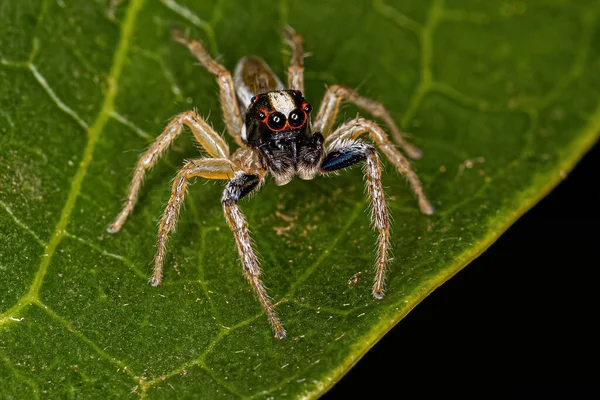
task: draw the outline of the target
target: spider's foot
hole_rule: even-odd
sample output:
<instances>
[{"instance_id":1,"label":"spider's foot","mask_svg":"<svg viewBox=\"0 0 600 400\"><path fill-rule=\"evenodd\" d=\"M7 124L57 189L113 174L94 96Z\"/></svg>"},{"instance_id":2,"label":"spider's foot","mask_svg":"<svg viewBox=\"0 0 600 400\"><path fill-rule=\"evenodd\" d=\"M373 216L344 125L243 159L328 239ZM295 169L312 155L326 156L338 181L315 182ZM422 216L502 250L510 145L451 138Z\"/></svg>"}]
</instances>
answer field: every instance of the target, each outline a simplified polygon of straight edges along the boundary
<instances>
[{"instance_id":1,"label":"spider's foot","mask_svg":"<svg viewBox=\"0 0 600 400\"><path fill-rule=\"evenodd\" d=\"M409 143L404 143L403 148L406 152L409 157L416 160L420 159L422 157L423 153L419 148Z\"/></svg>"},{"instance_id":2,"label":"spider's foot","mask_svg":"<svg viewBox=\"0 0 600 400\"><path fill-rule=\"evenodd\" d=\"M128 207L130 203L127 203L125 208L118 214L116 218L114 218L110 225L107 227L106 231L109 233L115 233L120 231L126 220L129 214L129 212L127 208Z\"/></svg>"},{"instance_id":3,"label":"spider's foot","mask_svg":"<svg viewBox=\"0 0 600 400\"><path fill-rule=\"evenodd\" d=\"M107 232L113 234L111 233L116 233L120 230L120 226L114 223L113 223L109 225L106 230Z\"/></svg>"},{"instance_id":4,"label":"spider's foot","mask_svg":"<svg viewBox=\"0 0 600 400\"><path fill-rule=\"evenodd\" d=\"M281 27L281 31L285 34L291 36L295 35L296 33L296 32L293 27L287 24Z\"/></svg>"},{"instance_id":5,"label":"spider's foot","mask_svg":"<svg viewBox=\"0 0 600 400\"><path fill-rule=\"evenodd\" d=\"M172 39L177 42L184 44L185 44L189 41L188 40L181 31L178 27L173 27L171 30Z\"/></svg>"},{"instance_id":6,"label":"spider's foot","mask_svg":"<svg viewBox=\"0 0 600 400\"><path fill-rule=\"evenodd\" d=\"M373 297L378 300L380 300L384 298L384 291L382 290L373 290Z\"/></svg>"},{"instance_id":7,"label":"spider's foot","mask_svg":"<svg viewBox=\"0 0 600 400\"><path fill-rule=\"evenodd\" d=\"M285 329L281 328L280 328L275 331L275 336L273 336L277 339L284 339L286 335L286 333Z\"/></svg>"},{"instance_id":8,"label":"spider's foot","mask_svg":"<svg viewBox=\"0 0 600 400\"><path fill-rule=\"evenodd\" d=\"M422 198L420 199L419 200L419 206L422 213L426 215L431 215L434 213L435 209L427 199Z\"/></svg>"},{"instance_id":9,"label":"spider's foot","mask_svg":"<svg viewBox=\"0 0 600 400\"><path fill-rule=\"evenodd\" d=\"M160 276L153 275L150 280L150 282L151 286L155 287L159 285L162 279Z\"/></svg>"}]
</instances>

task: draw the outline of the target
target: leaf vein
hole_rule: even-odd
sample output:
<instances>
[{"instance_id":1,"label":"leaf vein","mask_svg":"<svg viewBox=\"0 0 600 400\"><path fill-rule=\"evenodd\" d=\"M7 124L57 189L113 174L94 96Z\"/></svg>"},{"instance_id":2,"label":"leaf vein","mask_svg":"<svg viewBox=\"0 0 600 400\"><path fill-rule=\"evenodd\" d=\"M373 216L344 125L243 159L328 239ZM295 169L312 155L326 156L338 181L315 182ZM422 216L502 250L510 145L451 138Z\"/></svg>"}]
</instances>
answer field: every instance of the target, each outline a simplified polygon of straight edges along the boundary
<instances>
[{"instance_id":1,"label":"leaf vein","mask_svg":"<svg viewBox=\"0 0 600 400\"><path fill-rule=\"evenodd\" d=\"M139 47L132 48L132 50L138 53L142 56L154 62L158 65L162 72L164 77L170 85L172 94L174 95L177 101L183 103L185 99L183 95L183 90L179 86L176 80L174 75L166 64L161 56L155 52L149 51Z\"/></svg>"},{"instance_id":2,"label":"leaf vein","mask_svg":"<svg viewBox=\"0 0 600 400\"><path fill-rule=\"evenodd\" d=\"M151 141L153 138L151 135L117 112L117 111L113 110L110 115L113 119L125 126L138 135L138 136L147 141Z\"/></svg>"},{"instance_id":3,"label":"leaf vein","mask_svg":"<svg viewBox=\"0 0 600 400\"><path fill-rule=\"evenodd\" d=\"M135 265L131 260L124 256L118 254L112 253L100 247L89 241L65 231L65 236L69 238L73 239L91 248L98 252L102 255L119 260L129 268L137 276L147 281L148 279L146 275L139 269Z\"/></svg>"},{"instance_id":4,"label":"leaf vein","mask_svg":"<svg viewBox=\"0 0 600 400\"><path fill-rule=\"evenodd\" d=\"M66 330L72 334L77 338L89 346L102 358L110 363L120 368L136 382L139 382L139 375L135 374L125 363L111 356L98 345L82 333L71 326L71 324L64 318L59 315L47 306L39 301L34 304L40 309L66 328Z\"/></svg>"},{"instance_id":5,"label":"leaf vein","mask_svg":"<svg viewBox=\"0 0 600 400\"><path fill-rule=\"evenodd\" d=\"M199 356L183 363L169 372L160 377L144 383L141 390L144 392L149 388L163 381L181 373L187 368L204 364L206 357L219 342L228 335L241 328L246 326L263 316L264 312L261 312L229 328L223 328L207 346Z\"/></svg>"},{"instance_id":6,"label":"leaf vein","mask_svg":"<svg viewBox=\"0 0 600 400\"><path fill-rule=\"evenodd\" d=\"M35 399L40 399L40 391L38 386L36 382L20 373L20 371L16 369L8 357L4 353L0 351L0 360L2 360L5 365L13 374L16 378L24 382L28 386L30 387L33 393Z\"/></svg>"},{"instance_id":7,"label":"leaf vein","mask_svg":"<svg viewBox=\"0 0 600 400\"><path fill-rule=\"evenodd\" d=\"M420 37L424 29L424 27L419 23L411 19L404 14L399 11L382 0L373 0L372 4L373 8L376 12L389 19L393 22L398 26L414 33Z\"/></svg>"},{"instance_id":8,"label":"leaf vein","mask_svg":"<svg viewBox=\"0 0 600 400\"><path fill-rule=\"evenodd\" d=\"M438 93L452 100L461 106L474 109L478 111L487 112L493 111L500 112L505 110L494 108L493 109L486 100L475 98L458 90L446 83L437 81L433 81L430 86L430 92Z\"/></svg>"},{"instance_id":9,"label":"leaf vein","mask_svg":"<svg viewBox=\"0 0 600 400\"><path fill-rule=\"evenodd\" d=\"M188 8L180 4L173 0L161 0L161 4L172 11L185 19L192 24L199 28L203 30L207 36L211 49L215 55L218 54L218 47L217 45L214 31L210 23L206 22L195 14Z\"/></svg>"},{"instance_id":10,"label":"leaf vein","mask_svg":"<svg viewBox=\"0 0 600 400\"><path fill-rule=\"evenodd\" d=\"M0 200L0 206L2 206L9 215L13 218L14 222L27 232L42 246L46 246L46 244L33 230L20 220L17 217L13 212L12 210L7 204Z\"/></svg>"},{"instance_id":11,"label":"leaf vein","mask_svg":"<svg viewBox=\"0 0 600 400\"><path fill-rule=\"evenodd\" d=\"M298 287L307 280L318 267L322 262L326 258L327 258L337 243L346 232L354 221L356 220L361 211L363 207L362 203L358 203L353 212L349 218L344 226L331 242L330 244L319 257L310 267L306 269L304 274L292 284L289 291L282 298L287 298L293 296Z\"/></svg>"},{"instance_id":12,"label":"leaf vein","mask_svg":"<svg viewBox=\"0 0 600 400\"><path fill-rule=\"evenodd\" d=\"M350 309L344 310L331 307L323 306L316 306L308 304L304 302L293 299L289 299L288 301L302 308L315 311L320 312L342 316L346 316L351 313L355 309Z\"/></svg>"},{"instance_id":13,"label":"leaf vein","mask_svg":"<svg viewBox=\"0 0 600 400\"><path fill-rule=\"evenodd\" d=\"M95 123L88 130L88 141L84 150L82 160L71 182L71 188L61 214L49 241L45 247L40 264L28 291L12 308L0 315L0 324L6 322L10 313L20 312L27 304L36 302L39 296L39 292L48 268L56 249L66 234L65 230L76 201L81 190L82 183L87 173L88 166L92 162L95 145L113 109L114 101L117 91L117 82L122 70L136 18L144 0L133 0L129 5L113 61L108 79L108 89L102 107ZM32 71L35 75L36 68L31 65Z\"/></svg>"},{"instance_id":14,"label":"leaf vein","mask_svg":"<svg viewBox=\"0 0 600 400\"><path fill-rule=\"evenodd\" d=\"M227 390L231 393L241 398L246 399L249 397L245 396L238 392L233 386L229 384L224 380L220 378L216 372L209 367L203 362L200 362L199 365L215 382Z\"/></svg>"},{"instance_id":15,"label":"leaf vein","mask_svg":"<svg viewBox=\"0 0 600 400\"><path fill-rule=\"evenodd\" d=\"M88 124L72 109L68 106L59 98L43 76L34 64L30 63L26 66L31 72L35 79L46 92L59 109L68 115L81 127L85 130L89 129Z\"/></svg>"},{"instance_id":16,"label":"leaf vein","mask_svg":"<svg viewBox=\"0 0 600 400\"><path fill-rule=\"evenodd\" d=\"M567 87L581 75L583 71L588 58L594 31L595 31L597 15L598 10L593 10L585 9L582 15L582 19L583 31L581 35L578 49L573 61L567 73L561 76L557 83L541 100L537 106L538 110L542 110L557 100Z\"/></svg>"},{"instance_id":17,"label":"leaf vein","mask_svg":"<svg viewBox=\"0 0 600 400\"><path fill-rule=\"evenodd\" d=\"M433 55L433 36L435 31L441 20L445 0L435 0L432 4L429 11L425 25L419 36L421 51L421 57L420 78L419 83L409 102L407 110L402 120L402 124L405 128L413 118L425 95L429 90L433 81L432 67L431 67Z\"/></svg>"},{"instance_id":18,"label":"leaf vein","mask_svg":"<svg viewBox=\"0 0 600 400\"><path fill-rule=\"evenodd\" d=\"M222 319L210 295L206 281L204 277L204 257L206 246L206 236L210 231L218 229L215 227L204 227L201 222L199 216L196 206L188 195L187 201L188 205L192 211L192 212L196 226L201 230L201 245L197 254L198 258L198 271L199 277L198 281L209 304L211 313L219 325L223 327Z\"/></svg>"}]
</instances>

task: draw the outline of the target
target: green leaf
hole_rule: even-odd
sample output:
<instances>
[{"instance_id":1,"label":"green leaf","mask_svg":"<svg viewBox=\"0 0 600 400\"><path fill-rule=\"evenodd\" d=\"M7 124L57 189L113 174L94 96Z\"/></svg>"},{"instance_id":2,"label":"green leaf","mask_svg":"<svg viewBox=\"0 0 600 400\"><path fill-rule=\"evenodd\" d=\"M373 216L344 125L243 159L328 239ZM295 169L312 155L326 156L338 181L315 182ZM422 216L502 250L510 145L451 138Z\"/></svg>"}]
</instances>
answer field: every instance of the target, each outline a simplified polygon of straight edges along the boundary
<instances>
[{"instance_id":1,"label":"green leaf","mask_svg":"<svg viewBox=\"0 0 600 400\"><path fill-rule=\"evenodd\" d=\"M480 1L471 0L402 2L377 0L360 2L252 1L251 5L230 0L195 2L191 0L67 1L0 1L0 382L0 397L125 397L130 391L148 397L315 397L327 390L382 336L427 295L480 254L522 214L552 189L597 139L600 126L600 34L597 28L598 3L592 0ZM190 36L202 39L229 69L244 55L262 55L281 77L288 61L277 29L289 22L306 38L306 95L316 107L327 84L342 83L384 103L425 154L414 165L438 211L432 217L421 215L403 178L387 163L384 178L393 219L393 255L385 299L376 302L371 295L376 235L371 231L360 168L308 182L297 180L281 188L269 182L253 199L242 204L263 262L265 282L289 333L284 341L273 340L270 327L242 273L231 234L220 211L221 182L197 183L189 192L179 226L170 243L164 283L155 289L148 285L158 220L170 192L170 180L184 159L198 155L188 136L181 139L148 177L135 210L122 231L110 236L104 229L120 209L136 159L172 116L195 106L223 131L214 78L169 36L173 25L189 30ZM348 119L358 111L350 107L343 109Z\"/></svg>"}]
</instances>

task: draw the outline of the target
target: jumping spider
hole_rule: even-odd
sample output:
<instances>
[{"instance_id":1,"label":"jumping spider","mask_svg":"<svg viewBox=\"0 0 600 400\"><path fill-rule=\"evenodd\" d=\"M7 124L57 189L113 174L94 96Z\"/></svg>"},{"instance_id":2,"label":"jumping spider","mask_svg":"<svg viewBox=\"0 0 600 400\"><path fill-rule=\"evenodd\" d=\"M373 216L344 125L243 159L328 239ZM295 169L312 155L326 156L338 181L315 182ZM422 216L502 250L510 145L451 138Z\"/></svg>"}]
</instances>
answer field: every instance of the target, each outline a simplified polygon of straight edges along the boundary
<instances>
[{"instance_id":1,"label":"jumping spider","mask_svg":"<svg viewBox=\"0 0 600 400\"><path fill-rule=\"evenodd\" d=\"M140 158L135 169L124 208L106 230L110 233L118 232L133 209L145 174L181 132L184 125L191 130L195 138L209 156L189 161L178 172L172 185L171 196L159 226L154 271L150 282L154 287L161 282L168 233L174 228L189 180L194 177L228 180L221 199L225 217L234 235L244 272L265 311L277 339L284 338L286 333L260 279L261 270L253 248L245 218L238 206L238 200L259 188L269 173L280 186L291 181L295 175L306 180L364 162L367 187L372 207L372 223L379 233L376 270L372 293L377 300L383 298L385 273L388 256L390 222L381 181L381 170L378 154L374 147L358 139L363 134L368 133L375 144L407 179L418 200L419 207L424 214L433 214L433 208L423 192L420 181L407 160L375 122L359 117L344 123L333 130L333 125L339 112L341 100L348 101L381 119L387 126L397 144L412 158L419 158L422 152L402 138L400 131L384 106L376 101L360 96L355 90L335 84L327 89L314 122L310 118L312 108L304 99L303 37L287 26L282 33L292 52L287 89L262 59L254 57L245 57L238 62L233 76L208 53L200 42L187 39L175 30L173 39L188 47L191 53L216 77L220 90L220 102L228 132L240 147L231 155L227 143L208 123L194 111L185 112L176 116Z\"/></svg>"}]
</instances>

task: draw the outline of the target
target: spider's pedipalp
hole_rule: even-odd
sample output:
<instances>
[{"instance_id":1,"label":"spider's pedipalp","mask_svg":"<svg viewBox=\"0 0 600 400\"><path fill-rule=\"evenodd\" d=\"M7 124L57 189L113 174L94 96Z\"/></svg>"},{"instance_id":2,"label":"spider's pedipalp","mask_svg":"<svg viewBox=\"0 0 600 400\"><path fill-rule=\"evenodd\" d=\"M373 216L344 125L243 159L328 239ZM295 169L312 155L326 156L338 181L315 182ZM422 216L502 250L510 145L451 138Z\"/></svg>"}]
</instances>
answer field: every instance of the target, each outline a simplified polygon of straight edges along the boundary
<instances>
[{"instance_id":1,"label":"spider's pedipalp","mask_svg":"<svg viewBox=\"0 0 600 400\"><path fill-rule=\"evenodd\" d=\"M237 203L239 199L247 195L261 183L262 178L257 175L238 172L233 179L230 180L223 193L222 200L223 210L227 221L234 235L244 272L268 318L277 339L283 339L286 333L278 317L275 312L273 305L260 278L261 274L260 266L252 245L252 242L248 231L247 222Z\"/></svg>"},{"instance_id":2,"label":"spider's pedipalp","mask_svg":"<svg viewBox=\"0 0 600 400\"><path fill-rule=\"evenodd\" d=\"M119 231L134 208L145 174L148 169L152 168L160 156L173 142L180 134L184 125L189 127L198 143L205 149L210 156L220 158L229 158L229 149L227 144L219 134L215 132L209 124L194 111L189 111L180 114L173 118L169 124L155 140L146 152L141 155L136 166L125 203L122 210L108 227L106 232L114 233Z\"/></svg>"},{"instance_id":3,"label":"spider's pedipalp","mask_svg":"<svg viewBox=\"0 0 600 400\"><path fill-rule=\"evenodd\" d=\"M422 185L418 177L412 168L408 160L402 154L389 140L387 135L379 125L372 121L359 117L339 126L326 140L326 144L335 145L335 143L350 139L356 139L365 133L368 133L376 145L402 174L406 176L412 190L416 195L421 212L427 215L433 214L434 208L424 193Z\"/></svg>"},{"instance_id":4,"label":"spider's pedipalp","mask_svg":"<svg viewBox=\"0 0 600 400\"><path fill-rule=\"evenodd\" d=\"M230 160L222 158L218 159L205 158L190 161L178 172L172 185L171 195L160 223L159 228L157 242L157 251L155 257L154 271L151 280L152 286L157 286L161 281L168 234L175 228L181 205L183 203L189 180L194 177L200 177L208 179L230 179L234 177L235 169L234 165Z\"/></svg>"},{"instance_id":5,"label":"spider's pedipalp","mask_svg":"<svg viewBox=\"0 0 600 400\"><path fill-rule=\"evenodd\" d=\"M327 138L333 127L333 125L340 109L341 101L346 100L367 111L374 116L383 120L386 125L390 130L395 141L412 159L419 159L422 155L421 150L406 141L403 137L398 127L390 115L387 109L380 103L374 100L361 96L354 90L348 87L339 85L332 85L327 90L322 102L313 126L315 130L320 132Z\"/></svg>"}]
</instances>

